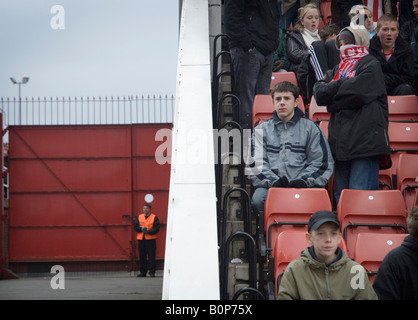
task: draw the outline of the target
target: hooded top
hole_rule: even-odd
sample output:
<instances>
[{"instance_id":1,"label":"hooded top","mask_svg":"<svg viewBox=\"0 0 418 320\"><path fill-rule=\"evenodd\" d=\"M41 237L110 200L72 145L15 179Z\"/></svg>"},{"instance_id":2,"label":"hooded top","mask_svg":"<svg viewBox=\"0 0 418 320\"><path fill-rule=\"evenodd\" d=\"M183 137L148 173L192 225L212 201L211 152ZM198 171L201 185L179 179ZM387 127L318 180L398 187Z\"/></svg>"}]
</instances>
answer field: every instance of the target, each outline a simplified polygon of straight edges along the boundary
<instances>
[{"instance_id":1,"label":"hooded top","mask_svg":"<svg viewBox=\"0 0 418 320\"><path fill-rule=\"evenodd\" d=\"M310 247L301 252L300 258L293 261L288 265L284 273L279 287L278 300L349 300L353 299L358 300L376 300L377 297L363 267L349 258L344 251L338 248L337 259L329 264L322 263L315 259L314 250Z\"/></svg>"},{"instance_id":2,"label":"hooded top","mask_svg":"<svg viewBox=\"0 0 418 320\"><path fill-rule=\"evenodd\" d=\"M354 36L355 41L354 45L355 44L359 46L369 47L369 36L367 30L362 26L358 26L354 27L350 26L349 27L343 28L340 32L335 42L337 49L340 49L338 38L340 34L347 30L351 32Z\"/></svg>"}]
</instances>

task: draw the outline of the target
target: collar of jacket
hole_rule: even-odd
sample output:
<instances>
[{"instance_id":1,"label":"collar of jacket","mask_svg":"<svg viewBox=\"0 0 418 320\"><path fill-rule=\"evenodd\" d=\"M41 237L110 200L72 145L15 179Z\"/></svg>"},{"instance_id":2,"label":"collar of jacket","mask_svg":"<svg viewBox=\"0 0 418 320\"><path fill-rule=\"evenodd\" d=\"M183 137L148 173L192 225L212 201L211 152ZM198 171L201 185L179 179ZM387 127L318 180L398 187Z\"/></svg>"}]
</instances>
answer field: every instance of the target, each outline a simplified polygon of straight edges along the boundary
<instances>
[{"instance_id":1,"label":"collar of jacket","mask_svg":"<svg viewBox=\"0 0 418 320\"><path fill-rule=\"evenodd\" d=\"M298 122L303 116L304 118L304 113L297 107L296 106L294 115L291 120L287 121L294 124ZM274 123L285 123L281 120L280 120L277 114L276 110L274 111L273 112L273 119Z\"/></svg>"},{"instance_id":2,"label":"collar of jacket","mask_svg":"<svg viewBox=\"0 0 418 320\"><path fill-rule=\"evenodd\" d=\"M400 35L399 34L396 40L395 39L393 55L396 56L401 55L408 50L408 43L402 39ZM379 55L383 57L382 49L379 37L376 34L370 41L370 48L375 50Z\"/></svg>"},{"instance_id":3,"label":"collar of jacket","mask_svg":"<svg viewBox=\"0 0 418 320\"><path fill-rule=\"evenodd\" d=\"M334 261L329 264L326 264L317 260L311 255L310 249L308 246L301 254L301 258L302 258L304 263L309 267L313 269L323 269L327 268L330 270L339 270L342 266L346 264L349 259L345 253L345 252L338 248L338 252L337 257Z\"/></svg>"}]
</instances>

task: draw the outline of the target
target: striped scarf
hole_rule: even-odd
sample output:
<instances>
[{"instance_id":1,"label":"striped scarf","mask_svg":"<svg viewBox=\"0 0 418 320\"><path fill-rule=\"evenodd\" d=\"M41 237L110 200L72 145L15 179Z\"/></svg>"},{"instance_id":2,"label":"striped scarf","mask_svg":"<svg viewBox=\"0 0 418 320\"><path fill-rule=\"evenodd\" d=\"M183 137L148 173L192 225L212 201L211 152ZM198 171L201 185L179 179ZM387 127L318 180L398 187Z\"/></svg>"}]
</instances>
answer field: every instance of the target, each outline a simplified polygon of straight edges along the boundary
<instances>
[{"instance_id":1,"label":"striped scarf","mask_svg":"<svg viewBox=\"0 0 418 320\"><path fill-rule=\"evenodd\" d=\"M363 57L369 54L368 48L363 46L353 45L344 45L346 46L341 46L340 51L340 56L341 60L339 64L339 67L332 81L342 78L350 78L354 77L355 73L353 70L357 62Z\"/></svg>"}]
</instances>

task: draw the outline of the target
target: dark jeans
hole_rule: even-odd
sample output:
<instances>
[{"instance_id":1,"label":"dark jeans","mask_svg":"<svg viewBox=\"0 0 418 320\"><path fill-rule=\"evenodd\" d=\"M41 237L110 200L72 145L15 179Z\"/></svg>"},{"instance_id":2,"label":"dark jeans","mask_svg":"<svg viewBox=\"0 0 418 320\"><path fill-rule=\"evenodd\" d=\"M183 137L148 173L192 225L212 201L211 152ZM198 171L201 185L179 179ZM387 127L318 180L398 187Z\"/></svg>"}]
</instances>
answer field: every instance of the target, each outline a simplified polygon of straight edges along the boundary
<instances>
[{"instance_id":1,"label":"dark jeans","mask_svg":"<svg viewBox=\"0 0 418 320\"><path fill-rule=\"evenodd\" d=\"M149 269L150 274L155 274L155 268L156 246L156 239L152 239L150 240L138 240L139 262L139 267L140 273L144 274L145 275ZM147 262L147 258L148 256L148 260Z\"/></svg>"},{"instance_id":2,"label":"dark jeans","mask_svg":"<svg viewBox=\"0 0 418 320\"><path fill-rule=\"evenodd\" d=\"M269 94L271 80L273 61L273 53L267 56L260 53L257 49L253 48L249 53L240 48L235 47L230 49L232 63L234 74L234 81L232 91L237 96L240 101L239 118L237 119L236 108L234 105L234 117L244 129L250 129L252 121L252 109L254 98L256 94Z\"/></svg>"},{"instance_id":3,"label":"dark jeans","mask_svg":"<svg viewBox=\"0 0 418 320\"><path fill-rule=\"evenodd\" d=\"M346 161L335 161L334 178L334 196L335 204L338 204L341 192L344 189L371 190L377 190L379 187L379 156L374 157L363 158Z\"/></svg>"}]
</instances>

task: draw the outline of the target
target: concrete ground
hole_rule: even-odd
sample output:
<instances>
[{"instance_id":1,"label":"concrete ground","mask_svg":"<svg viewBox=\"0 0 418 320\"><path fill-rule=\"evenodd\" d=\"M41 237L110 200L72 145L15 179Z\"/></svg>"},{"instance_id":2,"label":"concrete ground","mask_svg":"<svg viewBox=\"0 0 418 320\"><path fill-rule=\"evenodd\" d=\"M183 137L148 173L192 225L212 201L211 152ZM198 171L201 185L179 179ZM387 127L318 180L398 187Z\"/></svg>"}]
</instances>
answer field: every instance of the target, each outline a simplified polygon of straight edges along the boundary
<instances>
[{"instance_id":1,"label":"concrete ground","mask_svg":"<svg viewBox=\"0 0 418 320\"><path fill-rule=\"evenodd\" d=\"M123 272L105 273L83 273L65 274L64 281L60 280L62 282L53 279L54 275L50 274L32 276L18 274L19 278L17 279L0 280L0 300L108 300L161 300L162 296L163 270L157 272L154 278L149 277L141 278L136 277L136 273ZM65 287L55 289L52 287Z\"/></svg>"}]
</instances>

